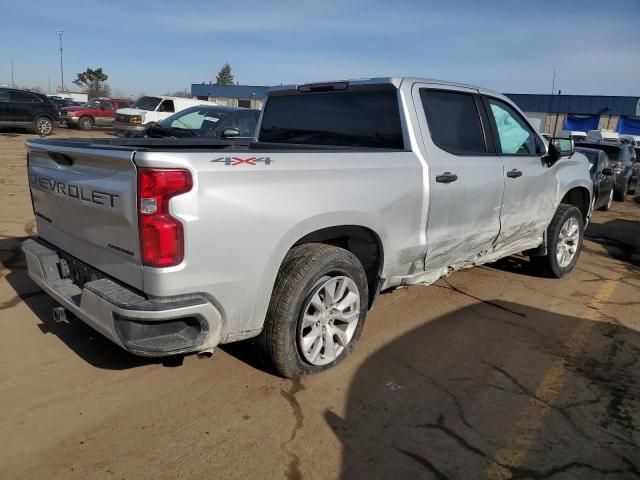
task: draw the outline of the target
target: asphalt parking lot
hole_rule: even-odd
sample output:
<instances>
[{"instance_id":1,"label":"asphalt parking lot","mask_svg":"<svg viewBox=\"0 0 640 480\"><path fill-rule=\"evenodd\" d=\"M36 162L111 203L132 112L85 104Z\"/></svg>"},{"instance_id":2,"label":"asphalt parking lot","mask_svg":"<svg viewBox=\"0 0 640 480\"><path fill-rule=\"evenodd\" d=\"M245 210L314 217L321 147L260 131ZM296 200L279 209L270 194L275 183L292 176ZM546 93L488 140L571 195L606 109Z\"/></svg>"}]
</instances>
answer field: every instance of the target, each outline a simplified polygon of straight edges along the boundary
<instances>
[{"instance_id":1,"label":"asphalt parking lot","mask_svg":"<svg viewBox=\"0 0 640 480\"><path fill-rule=\"evenodd\" d=\"M165 361L145 359L127 354L77 320L56 324L51 317L53 302L27 278L19 241L36 233L28 194L24 142L30 135L0 131L0 323L3 328L0 341L0 478L120 479L243 478L329 479L333 478L520 479L640 479L640 202L628 197L626 204L615 203L610 212L595 212L577 269L565 280L536 277L524 258L512 257L493 264L456 273L432 286L404 288L382 295L368 318L359 348L341 367L296 381L279 379L259 369L246 343L221 347L210 360L191 356ZM105 132L82 132L57 129L56 136L105 136Z\"/></svg>"}]
</instances>

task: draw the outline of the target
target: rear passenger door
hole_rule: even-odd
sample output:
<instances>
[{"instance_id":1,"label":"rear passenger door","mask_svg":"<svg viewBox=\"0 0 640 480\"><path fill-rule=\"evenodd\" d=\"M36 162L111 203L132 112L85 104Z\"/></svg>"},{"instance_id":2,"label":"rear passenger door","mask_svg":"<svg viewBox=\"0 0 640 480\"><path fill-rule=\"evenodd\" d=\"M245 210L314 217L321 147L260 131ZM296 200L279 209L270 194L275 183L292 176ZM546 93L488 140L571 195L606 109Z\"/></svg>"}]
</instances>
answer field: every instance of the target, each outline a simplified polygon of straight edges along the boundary
<instances>
[{"instance_id":1,"label":"rear passenger door","mask_svg":"<svg viewBox=\"0 0 640 480\"><path fill-rule=\"evenodd\" d=\"M435 86L416 84L413 88L413 97L417 112L428 169L429 197L428 217L426 223L427 254L425 267L428 272L458 264L476 261L488 253L500 230L500 211L504 186L501 163L495 152L488 125L488 119L476 90L456 87Z\"/></svg>"},{"instance_id":2,"label":"rear passenger door","mask_svg":"<svg viewBox=\"0 0 640 480\"><path fill-rule=\"evenodd\" d=\"M522 250L538 246L542 241L543 235L555 211L558 182L556 176L556 168L550 167L543 157L546 153L542 141L522 115L512 106L500 99L489 96L483 97L498 151L504 171L504 197L500 220L501 226L500 234L496 242L496 249L504 248L513 251Z\"/></svg>"}]
</instances>

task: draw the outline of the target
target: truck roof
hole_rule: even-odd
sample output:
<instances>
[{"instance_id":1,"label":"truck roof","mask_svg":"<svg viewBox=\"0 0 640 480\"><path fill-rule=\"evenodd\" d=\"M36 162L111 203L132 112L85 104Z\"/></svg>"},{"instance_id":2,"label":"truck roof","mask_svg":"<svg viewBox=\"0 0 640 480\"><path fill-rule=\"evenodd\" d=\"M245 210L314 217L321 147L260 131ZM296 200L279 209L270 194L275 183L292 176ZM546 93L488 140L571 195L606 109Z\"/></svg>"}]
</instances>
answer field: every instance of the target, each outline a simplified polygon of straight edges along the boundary
<instances>
[{"instance_id":1,"label":"truck roof","mask_svg":"<svg viewBox=\"0 0 640 480\"><path fill-rule=\"evenodd\" d=\"M339 84L348 82L349 86L382 85L387 84L392 85L398 89L403 82L415 83L416 82L434 84L448 86L474 89L484 93L490 94L497 97L506 98L500 93L496 92L476 86L462 83L433 79L414 77L371 77L373 78L339 80L318 82L312 82L305 84L294 84L275 86L268 91L268 95L278 94L293 93L298 92L298 88L305 85L328 84Z\"/></svg>"}]
</instances>

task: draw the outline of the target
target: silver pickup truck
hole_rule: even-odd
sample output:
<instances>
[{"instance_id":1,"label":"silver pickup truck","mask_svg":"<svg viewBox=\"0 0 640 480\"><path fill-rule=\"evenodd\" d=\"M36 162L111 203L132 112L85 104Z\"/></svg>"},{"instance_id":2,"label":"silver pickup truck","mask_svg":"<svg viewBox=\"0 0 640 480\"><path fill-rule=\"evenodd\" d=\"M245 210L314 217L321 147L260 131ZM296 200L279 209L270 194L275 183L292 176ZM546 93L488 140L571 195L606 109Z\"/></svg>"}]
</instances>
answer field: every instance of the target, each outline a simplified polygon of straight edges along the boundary
<instances>
[{"instance_id":1,"label":"silver pickup truck","mask_svg":"<svg viewBox=\"0 0 640 480\"><path fill-rule=\"evenodd\" d=\"M254 337L258 353L279 374L288 378L322 370L339 363L354 347L362 331L366 315L380 291L402 285L429 284L454 271L522 252L550 276L563 277L575 267L591 210L592 187L586 157L573 151L572 140L552 139L547 145L513 103L500 94L471 86L413 78L370 79L272 88L260 119L256 142L241 148L210 140L103 139L28 141L28 173L38 237L23 242L30 277L64 308L128 351L149 356L211 351L216 345Z\"/></svg>"}]
</instances>

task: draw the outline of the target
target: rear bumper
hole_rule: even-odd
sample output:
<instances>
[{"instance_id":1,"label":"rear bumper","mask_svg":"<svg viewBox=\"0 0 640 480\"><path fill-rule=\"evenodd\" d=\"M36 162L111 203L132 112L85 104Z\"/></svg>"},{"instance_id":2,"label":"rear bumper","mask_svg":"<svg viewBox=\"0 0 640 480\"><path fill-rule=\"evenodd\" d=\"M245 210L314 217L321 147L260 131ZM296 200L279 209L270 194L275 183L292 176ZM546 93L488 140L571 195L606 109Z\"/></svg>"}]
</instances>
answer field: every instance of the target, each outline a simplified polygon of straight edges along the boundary
<instances>
[{"instance_id":1,"label":"rear bumper","mask_svg":"<svg viewBox=\"0 0 640 480\"><path fill-rule=\"evenodd\" d=\"M61 258L54 247L38 239L28 239L22 245L30 278L58 303L100 333L129 352L144 356L163 356L182 353L209 351L220 342L221 316L218 310L202 295L197 294L177 297L148 299L136 291L105 277L87 282L81 287L74 283L72 279L61 277Z\"/></svg>"}]
</instances>

